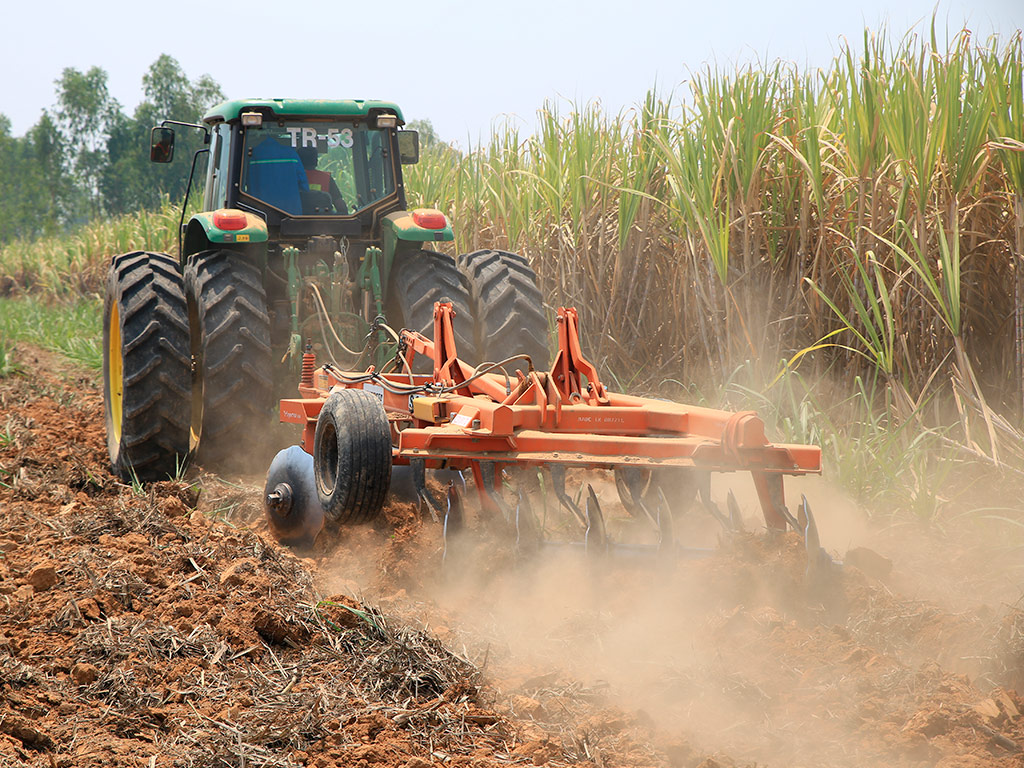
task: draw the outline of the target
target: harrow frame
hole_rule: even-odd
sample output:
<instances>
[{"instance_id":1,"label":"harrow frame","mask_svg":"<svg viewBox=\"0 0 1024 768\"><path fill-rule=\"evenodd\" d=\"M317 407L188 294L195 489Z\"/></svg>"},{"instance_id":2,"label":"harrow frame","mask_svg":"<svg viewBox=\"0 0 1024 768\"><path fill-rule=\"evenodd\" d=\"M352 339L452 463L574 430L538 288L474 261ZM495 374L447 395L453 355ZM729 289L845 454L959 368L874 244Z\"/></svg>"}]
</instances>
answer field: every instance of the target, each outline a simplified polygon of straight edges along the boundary
<instances>
[{"instance_id":1,"label":"harrow frame","mask_svg":"<svg viewBox=\"0 0 1024 768\"><path fill-rule=\"evenodd\" d=\"M474 367L458 358L452 322L454 311L451 303L439 302L434 305L434 341L410 329L401 331L397 360L403 364L403 372L342 371L329 363L317 368L313 354L307 350L298 397L280 400L280 421L303 426L303 449L312 455L318 415L331 392L341 387L371 391L381 400L392 434L392 465L411 465L420 477L416 484L422 495L424 468L471 469L483 506L500 506L501 466L577 466L606 469L688 467L708 472L750 472L768 529L785 530L788 524L804 534L806 526L787 511L782 479L787 475L821 474L821 450L818 446L769 443L762 421L754 411L730 412L611 392L605 388L595 367L582 354L576 309L557 309L558 351L550 372L518 371L513 379L502 368L516 358ZM434 361L433 374L409 374L414 356L423 354Z\"/></svg>"}]
</instances>

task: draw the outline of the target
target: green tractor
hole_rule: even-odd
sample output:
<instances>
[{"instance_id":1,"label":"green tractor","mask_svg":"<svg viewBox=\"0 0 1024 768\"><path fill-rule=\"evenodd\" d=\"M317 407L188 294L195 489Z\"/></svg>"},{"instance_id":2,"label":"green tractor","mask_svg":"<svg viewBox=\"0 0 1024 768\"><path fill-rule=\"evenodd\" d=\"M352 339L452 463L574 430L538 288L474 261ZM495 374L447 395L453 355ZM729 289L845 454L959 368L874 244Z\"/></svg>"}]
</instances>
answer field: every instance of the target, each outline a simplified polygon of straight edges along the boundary
<instances>
[{"instance_id":1,"label":"green tractor","mask_svg":"<svg viewBox=\"0 0 1024 768\"><path fill-rule=\"evenodd\" d=\"M242 469L259 444L269 441L276 418L276 398L294 393L308 339L321 357L347 369L383 364L395 356L394 329L409 328L431 336L435 301L450 300L456 309L455 329L460 358L477 363L526 352L538 371L548 366L548 324L535 274L521 255L488 249L454 257L432 250L432 243L454 240L451 223L434 209L407 210L401 165L418 162L418 135L406 129L398 106L381 100L232 100L213 107L198 125L167 120L152 130L151 160L171 163L174 151L174 125L203 131L207 142L193 157L190 190L201 153L209 153L201 211L185 221L188 191L182 211L178 256L134 251L111 259L104 314L104 388L108 449L115 472L124 479L154 480L177 474L191 459L214 471Z\"/></svg>"}]
</instances>

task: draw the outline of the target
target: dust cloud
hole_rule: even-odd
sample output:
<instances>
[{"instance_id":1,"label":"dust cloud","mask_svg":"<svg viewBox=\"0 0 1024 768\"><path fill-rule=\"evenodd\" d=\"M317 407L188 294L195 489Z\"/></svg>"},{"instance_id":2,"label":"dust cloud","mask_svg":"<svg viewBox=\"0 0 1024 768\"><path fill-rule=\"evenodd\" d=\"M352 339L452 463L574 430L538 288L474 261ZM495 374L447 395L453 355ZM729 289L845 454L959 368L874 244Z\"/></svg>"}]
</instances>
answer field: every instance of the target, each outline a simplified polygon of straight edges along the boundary
<instances>
[{"instance_id":1,"label":"dust cloud","mask_svg":"<svg viewBox=\"0 0 1024 768\"><path fill-rule=\"evenodd\" d=\"M996 612L949 613L940 605L893 593L893 584L927 581L921 571L867 574L855 567L810 579L802 543L795 534L767 535L750 480L737 474L716 482L712 495L724 510L726 489L735 491L747 531L727 532L696 502L675 519L676 542L702 550L674 558L659 556L655 549L597 556L581 550L582 531L549 499L533 498L552 544L516 555L512 535L486 515L472 516L461 538L450 541L443 564L440 528L421 521L408 504L390 541L349 540L344 562L330 564L331 583L339 589L371 584L368 596L405 611L484 669L487 678L516 714L528 713L548 734L560 734L583 713L594 738L641 724L651 745L675 765L696 765L704 755L725 755L739 764L831 766L917 765L963 752L961 731L974 725L949 718L940 729L929 719L934 709L965 707L999 682L990 675ZM853 503L818 479L786 482L791 509L805 493L814 509L825 548L835 556L876 544L876 535ZM610 474L594 480L612 541L656 541L648 523L632 518L619 503Z\"/></svg>"}]
</instances>

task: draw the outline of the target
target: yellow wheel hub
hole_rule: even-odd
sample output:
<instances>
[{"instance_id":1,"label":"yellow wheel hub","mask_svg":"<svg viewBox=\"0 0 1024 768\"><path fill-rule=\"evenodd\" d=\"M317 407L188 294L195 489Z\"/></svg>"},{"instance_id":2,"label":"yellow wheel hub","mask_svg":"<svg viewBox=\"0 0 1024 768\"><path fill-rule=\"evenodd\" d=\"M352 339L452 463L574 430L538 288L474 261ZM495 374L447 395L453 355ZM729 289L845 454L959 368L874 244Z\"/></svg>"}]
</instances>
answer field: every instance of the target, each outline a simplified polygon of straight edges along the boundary
<instances>
[{"instance_id":1,"label":"yellow wheel hub","mask_svg":"<svg viewBox=\"0 0 1024 768\"><path fill-rule=\"evenodd\" d=\"M108 398L110 406L113 435L115 441L120 444L122 432L123 402L123 358L122 341L118 306L116 302L112 302L109 326L108 373Z\"/></svg>"}]
</instances>

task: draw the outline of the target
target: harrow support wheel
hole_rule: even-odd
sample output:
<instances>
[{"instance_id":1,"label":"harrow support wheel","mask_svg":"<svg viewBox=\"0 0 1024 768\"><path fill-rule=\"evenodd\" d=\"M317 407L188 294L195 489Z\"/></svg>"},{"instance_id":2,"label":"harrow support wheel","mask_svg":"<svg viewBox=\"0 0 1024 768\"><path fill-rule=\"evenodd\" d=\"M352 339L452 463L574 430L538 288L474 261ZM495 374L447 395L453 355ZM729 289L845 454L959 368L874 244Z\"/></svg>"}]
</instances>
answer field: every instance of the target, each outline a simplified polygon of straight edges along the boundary
<instances>
[{"instance_id":1,"label":"harrow support wheel","mask_svg":"<svg viewBox=\"0 0 1024 768\"><path fill-rule=\"evenodd\" d=\"M474 334L474 321L468 282L451 257L434 251L419 250L397 256L391 272L386 313L391 325L416 331L429 338L433 338L434 316L434 302L450 300L456 313L454 329L459 359L475 365L479 360ZM431 373L434 362L419 355L414 360L412 366L415 373Z\"/></svg>"},{"instance_id":2,"label":"harrow support wheel","mask_svg":"<svg viewBox=\"0 0 1024 768\"><path fill-rule=\"evenodd\" d=\"M154 481L179 474L187 461L189 450L189 408L190 386L189 326L181 275L177 263L167 255L137 251L114 257L109 270L104 311L103 335L104 405L108 451L114 472L124 480Z\"/></svg>"},{"instance_id":3,"label":"harrow support wheel","mask_svg":"<svg viewBox=\"0 0 1024 768\"><path fill-rule=\"evenodd\" d=\"M254 433L262 434L272 409L272 367L268 313L260 268L242 253L215 249L190 256L185 266L184 282L192 331L191 348L193 367L191 438L199 462L209 470L244 469L248 459L256 459L245 452L253 443L247 440Z\"/></svg>"},{"instance_id":4,"label":"harrow support wheel","mask_svg":"<svg viewBox=\"0 0 1024 768\"><path fill-rule=\"evenodd\" d=\"M542 294L537 284L537 276L524 256L499 250L481 250L458 256L458 265L469 280L475 323L477 349L481 359L492 362L520 353L529 354L536 370L547 371L550 364L549 335ZM526 370L525 361L516 361L508 369Z\"/></svg>"},{"instance_id":5,"label":"harrow support wheel","mask_svg":"<svg viewBox=\"0 0 1024 768\"><path fill-rule=\"evenodd\" d=\"M340 389L331 394L324 403L317 421L314 440L313 465L317 494L327 519L336 524L363 522L377 516L381 511L390 484L392 447L390 425L380 400L371 393L360 389Z\"/></svg>"}]
</instances>

